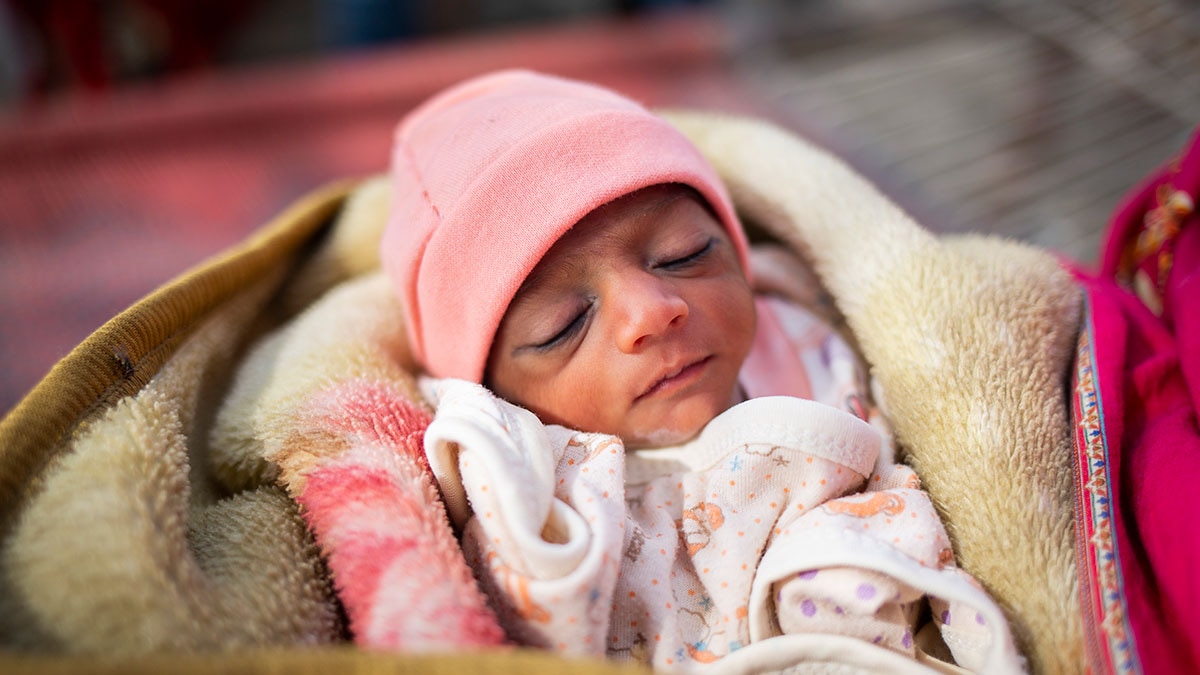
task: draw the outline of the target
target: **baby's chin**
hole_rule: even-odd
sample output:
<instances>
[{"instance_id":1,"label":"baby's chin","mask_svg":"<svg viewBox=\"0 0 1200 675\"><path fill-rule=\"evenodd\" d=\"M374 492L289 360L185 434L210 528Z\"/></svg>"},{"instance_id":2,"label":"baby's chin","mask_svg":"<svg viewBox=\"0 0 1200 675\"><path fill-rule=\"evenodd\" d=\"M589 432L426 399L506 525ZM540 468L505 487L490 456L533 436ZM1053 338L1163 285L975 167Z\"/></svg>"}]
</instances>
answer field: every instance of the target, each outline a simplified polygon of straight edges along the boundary
<instances>
[{"instance_id":1,"label":"baby's chin","mask_svg":"<svg viewBox=\"0 0 1200 675\"><path fill-rule=\"evenodd\" d=\"M701 424L678 428L668 427L638 430L633 433L627 432L621 436L626 448L633 450L664 448L678 446L692 439L700 433L705 425Z\"/></svg>"},{"instance_id":2,"label":"baby's chin","mask_svg":"<svg viewBox=\"0 0 1200 675\"><path fill-rule=\"evenodd\" d=\"M639 427L624 429L619 435L628 449L652 449L678 446L695 438L711 420L724 411L743 400L741 388L735 385L731 394L719 396L699 397L675 408L674 413L666 416L671 420L659 426L646 425Z\"/></svg>"}]
</instances>

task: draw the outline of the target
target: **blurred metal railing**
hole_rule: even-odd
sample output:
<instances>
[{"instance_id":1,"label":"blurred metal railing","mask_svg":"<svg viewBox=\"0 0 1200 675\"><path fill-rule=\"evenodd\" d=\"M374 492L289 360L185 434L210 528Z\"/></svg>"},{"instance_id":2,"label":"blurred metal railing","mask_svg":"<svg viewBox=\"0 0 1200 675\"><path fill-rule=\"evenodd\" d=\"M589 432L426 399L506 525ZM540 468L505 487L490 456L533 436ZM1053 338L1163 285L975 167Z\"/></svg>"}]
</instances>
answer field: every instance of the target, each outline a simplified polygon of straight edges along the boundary
<instances>
[{"instance_id":1,"label":"blurred metal railing","mask_svg":"<svg viewBox=\"0 0 1200 675\"><path fill-rule=\"evenodd\" d=\"M1048 2L1021 0L997 0L990 5L996 11L1028 31L1063 48L1096 70L1147 99L1184 122L1195 123L1200 116L1200 3L1168 0L1059 0Z\"/></svg>"},{"instance_id":2,"label":"blurred metal railing","mask_svg":"<svg viewBox=\"0 0 1200 675\"><path fill-rule=\"evenodd\" d=\"M773 103L788 111L797 126L848 159L933 229L989 231L1053 248L1081 261L1094 260L1107 218L1121 196L1152 169L1172 157L1200 122L1200 3L1165 0L903 0L892 3L810 1L797 6L781 5L773 42L748 49L744 73L761 86Z\"/></svg>"}]
</instances>

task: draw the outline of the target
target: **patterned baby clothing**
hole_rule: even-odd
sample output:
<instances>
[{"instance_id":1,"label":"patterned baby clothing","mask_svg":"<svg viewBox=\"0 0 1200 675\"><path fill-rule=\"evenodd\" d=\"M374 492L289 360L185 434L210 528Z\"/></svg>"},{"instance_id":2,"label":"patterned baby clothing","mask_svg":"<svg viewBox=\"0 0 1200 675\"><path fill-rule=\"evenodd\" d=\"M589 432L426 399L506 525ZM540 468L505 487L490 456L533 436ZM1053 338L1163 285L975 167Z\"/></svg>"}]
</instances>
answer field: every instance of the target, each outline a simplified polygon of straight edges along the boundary
<instances>
[{"instance_id":1,"label":"patterned baby clothing","mask_svg":"<svg viewBox=\"0 0 1200 675\"><path fill-rule=\"evenodd\" d=\"M677 447L627 451L618 437L542 424L532 413L500 399L481 386L457 380L425 380L421 383L438 412L425 437L426 451L467 558L514 640L564 653L630 659L665 671L770 672L801 664L846 666L866 672L921 672L948 667L923 645L935 644L961 667L988 672L1020 672L1020 662L1001 611L969 576L954 566L949 540L913 470L892 460L891 441L878 413L866 405L865 378L851 349L827 325L787 302L759 298L759 333L739 380L750 399L718 415L693 439Z\"/></svg>"}]
</instances>

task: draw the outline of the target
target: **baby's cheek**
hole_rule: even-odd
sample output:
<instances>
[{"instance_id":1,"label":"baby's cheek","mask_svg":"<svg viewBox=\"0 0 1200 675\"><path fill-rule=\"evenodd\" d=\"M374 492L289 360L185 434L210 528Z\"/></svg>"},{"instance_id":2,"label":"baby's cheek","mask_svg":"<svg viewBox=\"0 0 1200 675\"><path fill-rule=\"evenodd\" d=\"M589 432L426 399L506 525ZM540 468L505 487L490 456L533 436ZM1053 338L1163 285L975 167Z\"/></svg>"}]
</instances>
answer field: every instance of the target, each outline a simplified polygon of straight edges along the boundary
<instances>
[{"instance_id":1,"label":"baby's cheek","mask_svg":"<svg viewBox=\"0 0 1200 675\"><path fill-rule=\"evenodd\" d=\"M739 310L733 320L734 325L732 328L736 333L738 341L742 350L743 359L748 353L757 330L757 310L752 292L748 284L741 284L737 305Z\"/></svg>"},{"instance_id":2,"label":"baby's cheek","mask_svg":"<svg viewBox=\"0 0 1200 675\"><path fill-rule=\"evenodd\" d=\"M624 416L615 410L613 404L613 396L599 386L600 382L595 382L593 386L576 387L570 396L570 401L563 401L562 405L571 409L572 415L577 421L576 428L585 431L601 431L607 434L619 435Z\"/></svg>"}]
</instances>

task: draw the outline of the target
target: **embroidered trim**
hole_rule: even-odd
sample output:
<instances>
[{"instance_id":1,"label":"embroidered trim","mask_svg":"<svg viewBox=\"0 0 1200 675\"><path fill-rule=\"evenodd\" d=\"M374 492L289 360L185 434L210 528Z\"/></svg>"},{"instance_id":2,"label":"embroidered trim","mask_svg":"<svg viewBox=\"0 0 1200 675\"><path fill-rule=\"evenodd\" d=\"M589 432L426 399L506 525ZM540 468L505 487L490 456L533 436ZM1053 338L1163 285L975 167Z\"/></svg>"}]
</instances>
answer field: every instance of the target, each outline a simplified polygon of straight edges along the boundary
<instances>
[{"instance_id":1,"label":"embroidered trim","mask_svg":"<svg viewBox=\"0 0 1200 675\"><path fill-rule=\"evenodd\" d=\"M1080 592L1091 671L1097 673L1142 673L1134 634L1130 626L1120 561L1110 506L1113 488L1108 467L1108 448L1103 415L1103 406L1096 380L1093 326L1089 319L1080 334L1077 348L1073 403L1075 429L1077 542L1080 582ZM1091 300L1085 296L1086 316L1091 317Z\"/></svg>"},{"instance_id":2,"label":"embroidered trim","mask_svg":"<svg viewBox=\"0 0 1200 675\"><path fill-rule=\"evenodd\" d=\"M1175 243L1184 220L1190 217L1196 209L1193 197L1186 191L1176 188L1173 183L1180 169L1180 159L1176 158L1171 164L1169 176L1155 188L1154 195L1155 206L1145 213L1137 236L1126 244L1117 276L1123 285L1133 290L1136 294L1155 315L1162 316L1164 311L1163 300L1168 278L1174 262Z\"/></svg>"}]
</instances>

